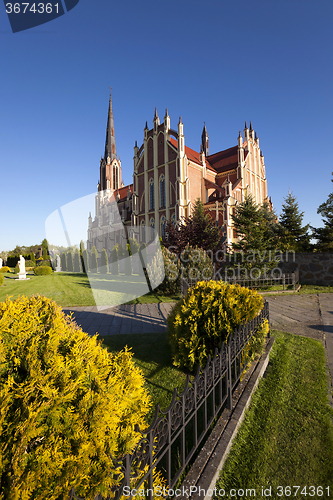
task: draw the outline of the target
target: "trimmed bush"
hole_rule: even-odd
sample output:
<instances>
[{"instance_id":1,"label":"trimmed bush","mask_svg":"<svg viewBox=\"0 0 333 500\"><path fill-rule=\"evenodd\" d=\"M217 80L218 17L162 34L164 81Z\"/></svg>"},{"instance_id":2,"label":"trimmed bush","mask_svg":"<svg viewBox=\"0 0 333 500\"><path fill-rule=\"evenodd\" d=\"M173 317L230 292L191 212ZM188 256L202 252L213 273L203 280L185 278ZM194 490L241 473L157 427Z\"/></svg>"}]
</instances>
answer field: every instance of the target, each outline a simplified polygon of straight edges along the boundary
<instances>
[{"instance_id":1,"label":"trimmed bush","mask_svg":"<svg viewBox=\"0 0 333 500\"><path fill-rule=\"evenodd\" d=\"M73 255L71 251L68 251L67 254L67 271L69 272L73 272L74 268L73 263Z\"/></svg>"},{"instance_id":2,"label":"trimmed bush","mask_svg":"<svg viewBox=\"0 0 333 500\"><path fill-rule=\"evenodd\" d=\"M191 279L204 280L211 279L213 275L213 265L210 258L204 250L200 248L187 245L180 255L180 261L179 263L182 277L191 280Z\"/></svg>"},{"instance_id":3,"label":"trimmed bush","mask_svg":"<svg viewBox=\"0 0 333 500\"><path fill-rule=\"evenodd\" d=\"M128 255L127 255L125 260L124 271L126 276L129 276L133 274L132 263L132 256L131 249L129 244L127 244L127 249ZM126 252L125 253L126 255Z\"/></svg>"},{"instance_id":4,"label":"trimmed bush","mask_svg":"<svg viewBox=\"0 0 333 500\"><path fill-rule=\"evenodd\" d=\"M81 262L83 272L87 273L89 270L88 253L86 249L83 249L82 253Z\"/></svg>"},{"instance_id":5,"label":"trimmed bush","mask_svg":"<svg viewBox=\"0 0 333 500\"><path fill-rule=\"evenodd\" d=\"M31 260L25 260L25 266L26 270L28 268L34 268L36 264Z\"/></svg>"},{"instance_id":6,"label":"trimmed bush","mask_svg":"<svg viewBox=\"0 0 333 500\"><path fill-rule=\"evenodd\" d=\"M113 355L102 347L96 336L90 337L79 328L62 310L56 303L45 297L36 296L31 298L21 297L14 301L8 299L0 304L0 434L1 466L0 471L1 499L18 498L45 500L56 500L68 498L71 487L75 488L76 495L91 500L99 493L106 497L108 489L118 484L122 478L112 461L112 457L119 459L131 452L141 436L135 429L135 423L144 429L147 425L145 418L150 405L142 373L132 362L132 353L126 349Z\"/></svg>"},{"instance_id":7,"label":"trimmed bush","mask_svg":"<svg viewBox=\"0 0 333 500\"><path fill-rule=\"evenodd\" d=\"M263 299L257 292L237 285L229 285L221 281L211 281L198 282L196 286L188 290L187 296L177 303L168 318L168 337L173 355L173 365L193 371L196 365L205 366L208 356L213 356L216 348L221 349L223 342L227 342L229 336L241 323L254 319L263 307Z\"/></svg>"},{"instance_id":8,"label":"trimmed bush","mask_svg":"<svg viewBox=\"0 0 333 500\"><path fill-rule=\"evenodd\" d=\"M61 255L61 267L62 271L67 271L67 261L66 254L64 251Z\"/></svg>"},{"instance_id":9,"label":"trimmed bush","mask_svg":"<svg viewBox=\"0 0 333 500\"><path fill-rule=\"evenodd\" d=\"M11 270L8 266L2 266L4 267L0 268L0 273L4 273L9 272L10 274Z\"/></svg>"},{"instance_id":10,"label":"trimmed bush","mask_svg":"<svg viewBox=\"0 0 333 500\"><path fill-rule=\"evenodd\" d=\"M159 251L147 267L148 276L154 277L156 283L160 282L163 277L163 269L164 271L165 277L160 285L156 288L156 292L160 292L166 295L172 295L178 293L180 288L180 279L178 261L177 256L161 245L162 257ZM150 284L154 287L154 283Z\"/></svg>"},{"instance_id":11,"label":"trimmed bush","mask_svg":"<svg viewBox=\"0 0 333 500\"><path fill-rule=\"evenodd\" d=\"M20 259L21 258L17 255L14 256L10 255L6 258L7 266L11 267L15 267L17 263Z\"/></svg>"},{"instance_id":12,"label":"trimmed bush","mask_svg":"<svg viewBox=\"0 0 333 500\"><path fill-rule=\"evenodd\" d=\"M111 253L111 274L114 275L118 275L119 273L118 255L118 251L117 246L114 246Z\"/></svg>"},{"instance_id":13,"label":"trimmed bush","mask_svg":"<svg viewBox=\"0 0 333 500\"><path fill-rule=\"evenodd\" d=\"M81 272L80 263L80 254L78 249L76 249L74 255L74 272L80 273Z\"/></svg>"},{"instance_id":14,"label":"trimmed bush","mask_svg":"<svg viewBox=\"0 0 333 500\"><path fill-rule=\"evenodd\" d=\"M100 271L101 273L105 274L109 272L108 259L107 253L104 247L101 252L101 256Z\"/></svg>"},{"instance_id":15,"label":"trimmed bush","mask_svg":"<svg viewBox=\"0 0 333 500\"><path fill-rule=\"evenodd\" d=\"M51 261L49 260L39 260L37 264L37 267L41 266L45 266L52 267Z\"/></svg>"},{"instance_id":16,"label":"trimmed bush","mask_svg":"<svg viewBox=\"0 0 333 500\"><path fill-rule=\"evenodd\" d=\"M97 273L98 271L98 262L97 264L98 255L97 250L95 246L93 246L90 255L90 271L93 273Z\"/></svg>"},{"instance_id":17,"label":"trimmed bush","mask_svg":"<svg viewBox=\"0 0 333 500\"><path fill-rule=\"evenodd\" d=\"M4 278L3 274L0 274L0 286L2 286L4 282Z\"/></svg>"},{"instance_id":18,"label":"trimmed bush","mask_svg":"<svg viewBox=\"0 0 333 500\"><path fill-rule=\"evenodd\" d=\"M52 273L53 272L51 267L46 265L42 265L40 266L36 266L38 267L34 268L34 275L38 276L45 275L51 275Z\"/></svg>"}]
</instances>

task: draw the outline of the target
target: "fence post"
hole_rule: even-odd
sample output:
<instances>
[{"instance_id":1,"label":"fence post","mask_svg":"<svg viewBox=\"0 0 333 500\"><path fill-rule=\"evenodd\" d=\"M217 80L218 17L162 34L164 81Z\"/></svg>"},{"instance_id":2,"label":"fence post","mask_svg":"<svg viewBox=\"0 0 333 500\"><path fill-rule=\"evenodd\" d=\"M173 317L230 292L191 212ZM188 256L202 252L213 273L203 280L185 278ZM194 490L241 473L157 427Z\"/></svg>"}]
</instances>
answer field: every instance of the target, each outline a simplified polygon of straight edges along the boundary
<instances>
[{"instance_id":1,"label":"fence post","mask_svg":"<svg viewBox=\"0 0 333 500\"><path fill-rule=\"evenodd\" d=\"M285 273L283 273L282 280L283 287L283 291L285 291Z\"/></svg>"},{"instance_id":2,"label":"fence post","mask_svg":"<svg viewBox=\"0 0 333 500\"><path fill-rule=\"evenodd\" d=\"M293 271L292 276L292 282L293 288L295 291L295 280L296 282L295 278L295 274Z\"/></svg>"},{"instance_id":3,"label":"fence post","mask_svg":"<svg viewBox=\"0 0 333 500\"><path fill-rule=\"evenodd\" d=\"M231 360L231 351L230 344L228 341L227 350L227 391L228 395L227 400L227 408L228 410L232 410L232 381Z\"/></svg>"}]
</instances>

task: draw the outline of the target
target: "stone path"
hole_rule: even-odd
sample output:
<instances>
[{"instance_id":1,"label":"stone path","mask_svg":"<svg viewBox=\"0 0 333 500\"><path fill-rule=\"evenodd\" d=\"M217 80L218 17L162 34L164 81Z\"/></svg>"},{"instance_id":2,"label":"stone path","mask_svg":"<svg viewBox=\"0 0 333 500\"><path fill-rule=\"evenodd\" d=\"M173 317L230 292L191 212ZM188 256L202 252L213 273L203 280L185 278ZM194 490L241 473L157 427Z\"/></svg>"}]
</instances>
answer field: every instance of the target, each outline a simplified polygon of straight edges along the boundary
<instances>
[{"instance_id":1,"label":"stone path","mask_svg":"<svg viewBox=\"0 0 333 500\"><path fill-rule=\"evenodd\" d=\"M326 350L327 363L330 374L331 391L333 395L333 294L327 293L313 295L297 295L265 297L269 304L270 318L271 328L320 340L323 342Z\"/></svg>"},{"instance_id":2,"label":"stone path","mask_svg":"<svg viewBox=\"0 0 333 500\"><path fill-rule=\"evenodd\" d=\"M326 348L327 357L332 381L333 377L333 293L312 295L290 295L268 296L264 297L269 303L271 328L309 337L322 341ZM102 335L161 332L166 330L166 319L174 303L123 305L110 308L106 307L99 311L94 307L73 307L65 310L66 314L72 311L75 319L85 332L92 334L98 333Z\"/></svg>"},{"instance_id":3,"label":"stone path","mask_svg":"<svg viewBox=\"0 0 333 500\"><path fill-rule=\"evenodd\" d=\"M72 307L63 311L67 314L73 311L73 316L78 325L82 327L83 331L93 335L98 332L101 335L123 334L136 333L150 333L166 331L166 320L174 304L175 303L161 303L157 304L148 304L124 305L113 307L104 307L98 311L96 306L80 307Z\"/></svg>"}]
</instances>

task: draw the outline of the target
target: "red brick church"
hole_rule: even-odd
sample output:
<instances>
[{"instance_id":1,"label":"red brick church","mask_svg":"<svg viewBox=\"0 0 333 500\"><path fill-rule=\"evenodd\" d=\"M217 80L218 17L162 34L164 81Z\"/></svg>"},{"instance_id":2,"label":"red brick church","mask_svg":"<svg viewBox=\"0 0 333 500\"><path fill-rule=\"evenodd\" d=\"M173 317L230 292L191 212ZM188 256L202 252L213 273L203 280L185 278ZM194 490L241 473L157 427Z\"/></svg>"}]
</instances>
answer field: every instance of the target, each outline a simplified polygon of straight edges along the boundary
<instances>
[{"instance_id":1,"label":"red brick church","mask_svg":"<svg viewBox=\"0 0 333 500\"><path fill-rule=\"evenodd\" d=\"M259 140L250 123L249 129L245 121L243 136L239 130L237 145L210 155L208 133L205 125L202 132L200 152L195 151L185 145L184 126L180 117L176 129L171 128L170 118L167 109L161 124L156 108L153 120L153 128L149 128L147 122L143 134L143 143L139 146L135 142L133 183L125 187L121 181L121 161L117 158L112 101L110 94L104 157L100 160L100 177L95 205L95 218L89 217L88 238L88 249L95 245L99 252L105 246L103 238L106 229L113 225L115 232L121 220L115 216L115 199L124 226L131 226L129 236L141 241L149 242L152 234L150 228L155 228L164 238L166 221L171 220L178 224L190 214L195 200L199 198L204 202L206 210L218 224L226 238L226 243L229 248L236 239L231 216L237 203L243 201L246 194L251 194L257 203L262 204L267 198L267 183L263 153L259 147ZM120 242L115 235L115 243Z\"/></svg>"}]
</instances>

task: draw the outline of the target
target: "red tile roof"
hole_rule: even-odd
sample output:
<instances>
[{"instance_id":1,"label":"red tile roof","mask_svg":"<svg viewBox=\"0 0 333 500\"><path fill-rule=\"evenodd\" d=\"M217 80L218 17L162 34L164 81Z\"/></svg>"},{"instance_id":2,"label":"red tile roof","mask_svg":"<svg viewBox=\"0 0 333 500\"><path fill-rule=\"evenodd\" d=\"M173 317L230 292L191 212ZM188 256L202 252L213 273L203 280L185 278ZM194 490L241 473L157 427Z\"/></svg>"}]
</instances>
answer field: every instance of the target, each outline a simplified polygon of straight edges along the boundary
<instances>
[{"instance_id":1,"label":"red tile roof","mask_svg":"<svg viewBox=\"0 0 333 500\"><path fill-rule=\"evenodd\" d=\"M185 147L185 153L189 160L196 163L202 166L202 162L200 160L200 154L197 152L186 146ZM216 172L215 168L214 168L206 158L206 167L214 172ZM178 147L176 139L170 138L170 141L173 146L177 148Z\"/></svg>"},{"instance_id":2,"label":"red tile roof","mask_svg":"<svg viewBox=\"0 0 333 500\"><path fill-rule=\"evenodd\" d=\"M210 164L215 168L218 173L238 167L238 145L228 149L214 154L207 157Z\"/></svg>"},{"instance_id":3,"label":"red tile roof","mask_svg":"<svg viewBox=\"0 0 333 500\"><path fill-rule=\"evenodd\" d=\"M120 188L120 189L114 191L113 195L115 198L115 200L118 192L119 194L120 200L127 198L127 192L129 187L132 195L133 191L133 184L132 184L125 186Z\"/></svg>"}]
</instances>

